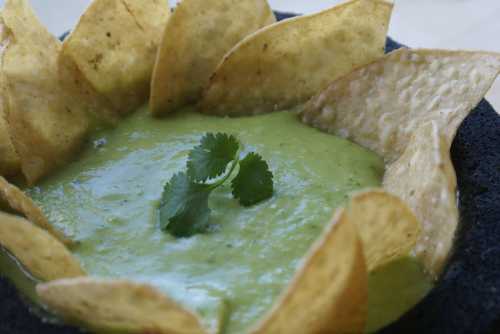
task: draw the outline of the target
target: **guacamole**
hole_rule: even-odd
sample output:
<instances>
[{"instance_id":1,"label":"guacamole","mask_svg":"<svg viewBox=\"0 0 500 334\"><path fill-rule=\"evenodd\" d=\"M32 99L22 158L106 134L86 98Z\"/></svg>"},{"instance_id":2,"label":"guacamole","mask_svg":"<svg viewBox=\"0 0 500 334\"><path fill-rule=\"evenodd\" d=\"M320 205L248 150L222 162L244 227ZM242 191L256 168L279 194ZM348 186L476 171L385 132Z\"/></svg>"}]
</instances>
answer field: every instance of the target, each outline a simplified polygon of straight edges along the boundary
<instances>
[{"instance_id":1,"label":"guacamole","mask_svg":"<svg viewBox=\"0 0 500 334\"><path fill-rule=\"evenodd\" d=\"M72 250L90 275L103 277L122 278L151 283L185 306L198 312L207 326L214 329L220 322L223 333L241 333L266 312L291 278L305 254L331 217L335 209L343 204L351 192L380 185L384 169L383 161L373 153L348 141L320 132L301 123L293 112L282 112L242 118L221 118L202 115L187 109L163 120L152 119L144 108L126 119L115 129L102 130L95 133L78 159L27 192L40 205L52 223L80 243ZM269 164L274 175L275 191L273 198L248 208L243 208L233 199L228 184L216 190L209 203L212 210L210 231L187 238L176 238L159 229L158 208L163 188L172 175L184 167L188 152L205 132L224 132L236 135L245 146L244 151L258 151ZM417 282L428 282L418 266L403 262L404 271L392 270L392 274L404 279L409 275ZM400 313L421 297L429 285L419 283L403 302L397 301L396 313ZM370 303L378 308L376 295Z\"/></svg>"}]
</instances>

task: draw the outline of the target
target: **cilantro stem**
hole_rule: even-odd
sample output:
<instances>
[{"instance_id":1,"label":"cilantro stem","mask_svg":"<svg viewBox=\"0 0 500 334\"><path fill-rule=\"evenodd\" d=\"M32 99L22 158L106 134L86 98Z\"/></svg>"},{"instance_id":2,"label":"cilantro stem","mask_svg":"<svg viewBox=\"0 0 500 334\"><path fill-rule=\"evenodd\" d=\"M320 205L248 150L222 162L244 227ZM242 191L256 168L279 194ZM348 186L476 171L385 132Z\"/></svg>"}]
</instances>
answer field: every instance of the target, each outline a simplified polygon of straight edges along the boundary
<instances>
[{"instance_id":1,"label":"cilantro stem","mask_svg":"<svg viewBox=\"0 0 500 334\"><path fill-rule=\"evenodd\" d=\"M233 173L240 160L239 158L240 150L239 148L236 153L232 162L229 170L225 176L219 180L213 183L207 185L210 190L213 190L217 188L223 184L223 183L229 179L229 178Z\"/></svg>"}]
</instances>

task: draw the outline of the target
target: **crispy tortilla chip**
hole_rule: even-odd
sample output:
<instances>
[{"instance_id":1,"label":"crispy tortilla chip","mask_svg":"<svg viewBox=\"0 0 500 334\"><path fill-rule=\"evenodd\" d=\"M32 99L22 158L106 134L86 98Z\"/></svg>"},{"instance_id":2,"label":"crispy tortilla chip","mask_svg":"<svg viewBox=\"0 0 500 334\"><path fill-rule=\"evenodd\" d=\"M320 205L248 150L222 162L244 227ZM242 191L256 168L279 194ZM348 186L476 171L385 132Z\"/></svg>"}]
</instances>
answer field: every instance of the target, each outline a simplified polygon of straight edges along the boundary
<instances>
[{"instance_id":1,"label":"crispy tortilla chip","mask_svg":"<svg viewBox=\"0 0 500 334\"><path fill-rule=\"evenodd\" d=\"M304 265L296 274L288 288L265 319L250 333L285 333L289 334L316 333L363 333L367 312L367 275L362 246L355 227L351 222L341 216L337 215L327 228L322 238L316 242L305 261Z\"/></svg>"},{"instance_id":2,"label":"crispy tortilla chip","mask_svg":"<svg viewBox=\"0 0 500 334\"><path fill-rule=\"evenodd\" d=\"M7 105L5 97L5 79L3 74L0 70L0 175L8 176L16 174L20 171L20 163L18 154L16 153L13 145L11 139L7 122L5 118ZM0 16L0 64L6 47L9 41L5 25L2 18Z\"/></svg>"},{"instance_id":3,"label":"crispy tortilla chip","mask_svg":"<svg viewBox=\"0 0 500 334\"><path fill-rule=\"evenodd\" d=\"M97 331L116 331L140 334L144 333L167 334L190 334L205 333L197 316L184 309L159 291L148 285L135 283L123 280L101 280L93 278L79 278L75 279L62 280L37 285L37 291L42 301L59 314L71 321L88 324L91 328Z\"/></svg>"},{"instance_id":4,"label":"crispy tortilla chip","mask_svg":"<svg viewBox=\"0 0 500 334\"><path fill-rule=\"evenodd\" d=\"M420 125L431 120L436 121L439 128L450 143L458 127L471 110L475 107L488 91L500 71L500 54L481 52L447 51L441 50L418 50L400 49L389 54L374 63L362 67L332 83L327 89L312 99L305 107L302 113L302 121L324 130L350 139L380 154L388 162L394 161L403 153L411 136Z\"/></svg>"},{"instance_id":5,"label":"crispy tortilla chip","mask_svg":"<svg viewBox=\"0 0 500 334\"><path fill-rule=\"evenodd\" d=\"M422 126L416 131L402 156L389 166L384 177L383 185L386 190L399 196L408 204L422 225L422 234L417 243L416 250L417 257L421 259L429 273L437 278L441 271L452 248L455 234L457 228L459 215L457 207L456 188L456 175L450 157L448 139L439 133L439 124L436 120Z\"/></svg>"},{"instance_id":6,"label":"crispy tortilla chip","mask_svg":"<svg viewBox=\"0 0 500 334\"><path fill-rule=\"evenodd\" d=\"M123 0L123 3L134 18L139 26L148 34L149 42L150 44L154 44L155 50L157 48L162 36L166 24L169 19L170 10L168 0L151 0L147 1L135 0Z\"/></svg>"},{"instance_id":7,"label":"crispy tortilla chip","mask_svg":"<svg viewBox=\"0 0 500 334\"><path fill-rule=\"evenodd\" d=\"M60 50L60 43L42 26L25 0L7 0L2 15L7 28L10 41L3 55L3 63L2 68L6 81L6 97L8 101L8 106L6 115L13 144L20 158L22 171L28 182L32 184L55 168L68 160L72 154L79 146L88 128L88 119L78 100L66 93L65 88L59 81L57 61L57 57Z\"/></svg>"},{"instance_id":8,"label":"crispy tortilla chip","mask_svg":"<svg viewBox=\"0 0 500 334\"><path fill-rule=\"evenodd\" d=\"M345 219L351 221L357 228L363 244L368 271L371 272L391 262L406 256L410 254L414 247L420 234L420 225L410 209L397 197L380 190L374 190L361 193L353 196L348 206L341 214L341 219Z\"/></svg>"},{"instance_id":9,"label":"crispy tortilla chip","mask_svg":"<svg viewBox=\"0 0 500 334\"><path fill-rule=\"evenodd\" d=\"M91 123L90 128L93 129L105 126L115 126L118 122L120 118L114 107L107 98L96 91L86 79L84 75L77 65L70 58L66 57L60 52L58 58L58 67L60 80L67 93L71 95L80 102L87 112Z\"/></svg>"},{"instance_id":10,"label":"crispy tortilla chip","mask_svg":"<svg viewBox=\"0 0 500 334\"><path fill-rule=\"evenodd\" d=\"M286 20L263 29L246 38L231 50L216 70L204 95L201 107L203 112L222 115L256 114L293 107L304 102L337 78L350 72L355 67L373 61L383 55L387 29L392 9L392 2L381 0L353 0L317 14Z\"/></svg>"},{"instance_id":11,"label":"crispy tortilla chip","mask_svg":"<svg viewBox=\"0 0 500 334\"><path fill-rule=\"evenodd\" d=\"M14 147L11 141L8 126L4 117L3 102L4 101L0 101L0 175L8 176L13 175L19 172L20 168L20 164L19 157L15 151ZM0 99L2 99L1 95Z\"/></svg>"},{"instance_id":12,"label":"crispy tortilla chip","mask_svg":"<svg viewBox=\"0 0 500 334\"><path fill-rule=\"evenodd\" d=\"M0 245L13 254L34 277L44 281L50 281L56 279L76 277L86 275L77 260L70 253L63 244L46 232L23 218L0 212Z\"/></svg>"},{"instance_id":13,"label":"crispy tortilla chip","mask_svg":"<svg viewBox=\"0 0 500 334\"><path fill-rule=\"evenodd\" d=\"M210 76L224 55L235 45L246 36L262 27L274 23L276 20L266 0L183 0L177 7L166 25L160 49L157 56L151 87L150 108L153 114L158 114L171 112L185 105L196 101L201 97L202 89L208 84Z\"/></svg>"},{"instance_id":14,"label":"crispy tortilla chip","mask_svg":"<svg viewBox=\"0 0 500 334\"><path fill-rule=\"evenodd\" d=\"M73 31L64 42L59 62L73 68L73 72L78 73L86 83L80 83L88 90L92 89L91 94L98 93L101 97L100 104L104 103L117 113L124 114L134 110L143 104L147 99L149 92L149 85L161 33L169 16L169 8L166 0L95 0L86 11Z\"/></svg>"},{"instance_id":15,"label":"crispy tortilla chip","mask_svg":"<svg viewBox=\"0 0 500 334\"><path fill-rule=\"evenodd\" d=\"M42 211L33 201L33 200L17 187L11 184L4 178L0 175L0 202L6 203L8 207L15 212L20 214L36 225L45 230L58 240L67 245L72 245L73 242L52 226Z\"/></svg>"}]
</instances>

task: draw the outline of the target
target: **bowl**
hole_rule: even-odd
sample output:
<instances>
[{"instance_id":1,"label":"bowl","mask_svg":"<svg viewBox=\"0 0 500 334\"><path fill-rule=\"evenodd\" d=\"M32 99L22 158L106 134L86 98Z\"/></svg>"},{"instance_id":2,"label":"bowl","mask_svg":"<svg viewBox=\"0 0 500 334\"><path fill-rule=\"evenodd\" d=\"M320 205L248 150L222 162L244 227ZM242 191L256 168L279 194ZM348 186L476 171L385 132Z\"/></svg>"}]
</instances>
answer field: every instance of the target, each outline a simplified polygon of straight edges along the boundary
<instances>
[{"instance_id":1,"label":"bowl","mask_svg":"<svg viewBox=\"0 0 500 334\"><path fill-rule=\"evenodd\" d=\"M460 219L460 227L456 238L454 251L442 275L430 293L413 308L398 320L379 331L380 334L419 333L454 334L497 333L496 329L500 327L500 116L486 100L482 100L461 125L451 148L452 160L457 174L458 184ZM48 334L71 334L82 333L78 328L46 322L30 311L29 307L10 282L0 277L0 333L19 334L31 333ZM386 45L386 53L403 46L389 38ZM289 13L276 12L277 19L282 20L298 15Z\"/></svg>"}]
</instances>

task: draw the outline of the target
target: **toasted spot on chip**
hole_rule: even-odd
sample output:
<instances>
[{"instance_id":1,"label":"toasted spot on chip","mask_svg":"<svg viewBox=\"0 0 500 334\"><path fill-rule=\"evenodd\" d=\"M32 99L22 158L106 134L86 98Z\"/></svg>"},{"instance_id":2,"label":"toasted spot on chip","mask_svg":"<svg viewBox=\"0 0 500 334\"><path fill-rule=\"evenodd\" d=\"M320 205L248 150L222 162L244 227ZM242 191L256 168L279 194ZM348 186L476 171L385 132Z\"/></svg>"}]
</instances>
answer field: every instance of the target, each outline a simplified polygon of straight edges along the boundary
<instances>
[{"instance_id":1,"label":"toasted spot on chip","mask_svg":"<svg viewBox=\"0 0 500 334\"><path fill-rule=\"evenodd\" d=\"M83 72L78 68L77 64L60 52L58 58L58 63L59 75L61 82L68 94L72 94L75 99L79 100L89 116L91 123L90 128L94 129L103 125L105 126L109 125L113 126L117 124L120 118L114 107L106 97L98 93L94 87L87 81Z\"/></svg>"},{"instance_id":2,"label":"toasted spot on chip","mask_svg":"<svg viewBox=\"0 0 500 334\"><path fill-rule=\"evenodd\" d=\"M449 143L445 136L440 134L438 122L433 121L422 126L415 132L402 156L387 168L383 181L383 185L386 190L402 198L413 211L422 226L422 233L416 245L416 255L423 263L427 271L436 278L440 274L452 248L459 217L456 194L456 175L450 158Z\"/></svg>"},{"instance_id":3,"label":"toasted spot on chip","mask_svg":"<svg viewBox=\"0 0 500 334\"><path fill-rule=\"evenodd\" d=\"M177 7L167 23L157 57L151 85L150 109L154 114L158 114L171 112L187 104L197 101L201 96L202 90L208 83L211 75L225 54L242 39L251 33L267 25L274 23L276 20L266 0L183 0Z\"/></svg>"},{"instance_id":4,"label":"toasted spot on chip","mask_svg":"<svg viewBox=\"0 0 500 334\"><path fill-rule=\"evenodd\" d=\"M326 228L323 236L314 244L303 265L298 271L287 289L264 320L250 333L339 333L363 333L367 312L367 274L362 245L354 225L342 216L336 215L330 225Z\"/></svg>"},{"instance_id":5,"label":"toasted spot on chip","mask_svg":"<svg viewBox=\"0 0 500 334\"><path fill-rule=\"evenodd\" d=\"M88 129L88 119L85 111L81 106L81 102L66 92L59 79L57 61L57 57L60 50L60 43L42 26L25 0L7 0L2 14L10 40L3 55L2 71L5 75L6 85L6 97L8 104L6 116L13 145L19 155L22 171L29 184L32 184L55 168L68 161L81 142Z\"/></svg>"},{"instance_id":6,"label":"toasted spot on chip","mask_svg":"<svg viewBox=\"0 0 500 334\"><path fill-rule=\"evenodd\" d=\"M462 121L486 94L500 71L500 53L413 49L399 49L368 65L362 67L335 81L325 90L308 102L301 115L303 121L323 130L343 136L373 150L390 162L396 160L404 151L412 134L423 123L433 120L450 143Z\"/></svg>"},{"instance_id":7,"label":"toasted spot on chip","mask_svg":"<svg viewBox=\"0 0 500 334\"><path fill-rule=\"evenodd\" d=\"M149 285L136 283L124 280L107 280L92 278L77 278L51 282L37 285L37 292L44 303L68 320L80 323L84 322L96 331L116 331L140 334L144 333L167 334L192 334L205 333L197 316L184 309L165 295Z\"/></svg>"},{"instance_id":8,"label":"toasted spot on chip","mask_svg":"<svg viewBox=\"0 0 500 334\"><path fill-rule=\"evenodd\" d=\"M341 214L341 219L346 219L356 225L359 234L362 241L368 271L371 272L391 262L409 255L415 245L420 234L420 225L410 209L406 205L402 200L381 190L374 190L357 194L353 196L347 207Z\"/></svg>"},{"instance_id":9,"label":"toasted spot on chip","mask_svg":"<svg viewBox=\"0 0 500 334\"><path fill-rule=\"evenodd\" d=\"M353 0L313 15L299 17L283 21L262 29L244 39L227 54L216 70L204 94L201 106L203 112L222 115L235 115L263 113L292 107L304 102L337 78L350 72L354 68L383 56L387 30L393 4L383 0Z\"/></svg>"},{"instance_id":10,"label":"toasted spot on chip","mask_svg":"<svg viewBox=\"0 0 500 334\"><path fill-rule=\"evenodd\" d=\"M34 224L45 230L58 240L67 245L71 245L73 242L66 237L59 231L52 226L42 211L33 201L33 200L17 187L11 184L4 178L0 175L0 202L6 203L9 208L15 212L21 214Z\"/></svg>"},{"instance_id":11,"label":"toasted spot on chip","mask_svg":"<svg viewBox=\"0 0 500 334\"><path fill-rule=\"evenodd\" d=\"M23 218L16 216L0 212L0 245L16 257L18 260L34 277L44 281L50 281L55 279L76 277L85 275L85 273L76 259L71 254L64 245L45 231Z\"/></svg>"},{"instance_id":12,"label":"toasted spot on chip","mask_svg":"<svg viewBox=\"0 0 500 334\"><path fill-rule=\"evenodd\" d=\"M106 102L117 114L124 114L133 111L145 102L149 94L149 85L161 33L167 21L170 12L167 1L159 0L150 1L136 0L94 0L84 14L76 27L64 42L60 62L72 65L73 71L80 74L82 80L87 81L82 86L101 96L100 104Z\"/></svg>"}]
</instances>

